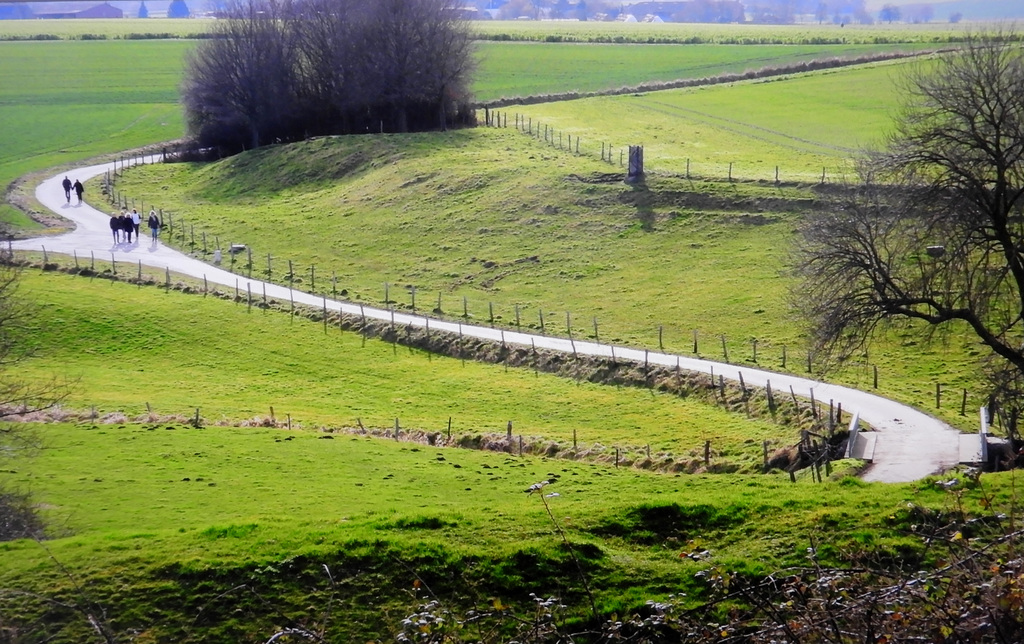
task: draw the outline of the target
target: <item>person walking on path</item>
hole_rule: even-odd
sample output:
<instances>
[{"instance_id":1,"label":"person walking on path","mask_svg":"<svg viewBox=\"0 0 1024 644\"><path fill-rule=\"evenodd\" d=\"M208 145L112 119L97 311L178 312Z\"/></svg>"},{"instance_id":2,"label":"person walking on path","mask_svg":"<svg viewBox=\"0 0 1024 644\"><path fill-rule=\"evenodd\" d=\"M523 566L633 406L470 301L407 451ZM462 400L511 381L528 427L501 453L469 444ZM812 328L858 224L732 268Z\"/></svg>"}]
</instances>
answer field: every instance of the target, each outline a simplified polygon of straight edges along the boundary
<instances>
[{"instance_id":1,"label":"person walking on path","mask_svg":"<svg viewBox=\"0 0 1024 644\"><path fill-rule=\"evenodd\" d=\"M70 199L72 187L72 183L66 175L62 182L62 186L64 190L67 202L70 203Z\"/></svg>"},{"instance_id":2,"label":"person walking on path","mask_svg":"<svg viewBox=\"0 0 1024 644\"><path fill-rule=\"evenodd\" d=\"M109 222L109 226L113 236L114 243L115 245L119 243L119 235L121 228L120 221L118 216L111 214Z\"/></svg>"},{"instance_id":3,"label":"person walking on path","mask_svg":"<svg viewBox=\"0 0 1024 644\"><path fill-rule=\"evenodd\" d=\"M155 209L151 209L148 218L148 227L150 228L152 241L156 244L160 227L160 221L156 213Z\"/></svg>"},{"instance_id":4,"label":"person walking on path","mask_svg":"<svg viewBox=\"0 0 1024 644\"><path fill-rule=\"evenodd\" d=\"M76 179L73 185L74 190L76 194L79 205L82 203L82 198L84 191L84 186L80 181ZM70 200L70 196L68 196L68 200Z\"/></svg>"},{"instance_id":5,"label":"person walking on path","mask_svg":"<svg viewBox=\"0 0 1024 644\"><path fill-rule=\"evenodd\" d=\"M139 214L136 209L133 208L130 217L137 244L139 237L139 233L141 220L141 216Z\"/></svg>"},{"instance_id":6,"label":"person walking on path","mask_svg":"<svg viewBox=\"0 0 1024 644\"><path fill-rule=\"evenodd\" d=\"M118 217L119 228L122 230L128 243L131 243L131 234L133 229L130 218L125 209L122 209L121 213Z\"/></svg>"}]
</instances>

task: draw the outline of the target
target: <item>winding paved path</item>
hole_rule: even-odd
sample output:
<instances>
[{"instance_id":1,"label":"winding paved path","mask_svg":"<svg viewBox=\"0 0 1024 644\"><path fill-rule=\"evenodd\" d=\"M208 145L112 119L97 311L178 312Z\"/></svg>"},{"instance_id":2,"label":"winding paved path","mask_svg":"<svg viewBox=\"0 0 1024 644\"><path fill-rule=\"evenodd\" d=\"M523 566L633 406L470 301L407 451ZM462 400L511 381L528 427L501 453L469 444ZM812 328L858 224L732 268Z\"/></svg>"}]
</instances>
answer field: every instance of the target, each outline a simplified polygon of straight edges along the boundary
<instances>
[{"instance_id":1,"label":"winding paved path","mask_svg":"<svg viewBox=\"0 0 1024 644\"><path fill-rule=\"evenodd\" d=\"M85 204L66 203L61 183L62 173L40 183L35 194L41 204L77 224L75 231L58 236L23 240L12 243L15 249L77 254L81 259L93 253L100 259L114 258L127 264L142 264L206 279L218 284L262 294L264 288L268 297L284 301L293 296L296 302L351 314L363 313L368 317L409 325L462 334L467 336L567 352L612 357L613 348L609 345L515 332L426 318L420 316L369 308L290 290L286 287L246 278L187 256L160 243L151 246L143 213L142 244L113 244L107 215ZM941 421L913 408L867 392L799 377L688 357L652 352L645 356L650 363L700 372L720 374L729 379L738 380L741 370L746 384L762 387L770 380L776 391L787 391L791 386L797 395L822 401L833 400L849 412L856 413L877 431L874 461L862 477L868 481L895 482L912 481L956 465L959 459L959 433ZM112 168L111 163L76 169L66 175L83 182ZM637 361L645 360L644 350L615 346L613 357Z\"/></svg>"}]
</instances>

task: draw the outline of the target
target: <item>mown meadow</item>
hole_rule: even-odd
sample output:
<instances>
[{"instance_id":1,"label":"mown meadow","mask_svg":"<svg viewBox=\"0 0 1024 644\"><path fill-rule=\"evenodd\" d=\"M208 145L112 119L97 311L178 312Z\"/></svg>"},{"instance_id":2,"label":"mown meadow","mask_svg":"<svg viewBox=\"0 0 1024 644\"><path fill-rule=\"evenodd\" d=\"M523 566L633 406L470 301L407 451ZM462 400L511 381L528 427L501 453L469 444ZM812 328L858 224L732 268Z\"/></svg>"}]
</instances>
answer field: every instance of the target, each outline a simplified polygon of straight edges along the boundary
<instances>
[{"instance_id":1,"label":"mown meadow","mask_svg":"<svg viewBox=\"0 0 1024 644\"><path fill-rule=\"evenodd\" d=\"M986 477L986 490L949 493L934 480L891 486L860 483L840 466L833 481L756 473L762 441L796 442L787 428L691 400L430 355L274 311L149 286L28 269L23 290L40 308L33 336L37 356L18 369L28 379L73 378L67 422L32 426L44 448L32 457L4 463L3 482L36 495L54 539L0 544L0 627L29 641L81 642L96 634L73 605L97 607L110 629L141 642L262 642L285 624L326 625L330 641L386 641L428 589L453 608L531 605L529 593L563 597L569 622L594 624L583 590L585 579L603 616L626 615L649 600L684 591L695 604L707 594L696 572L713 565L749 577L803 562L811 543L826 563L859 558L929 567L929 551L912 530L931 511L1008 511L1015 502L1012 474ZM782 346L790 348L788 370L801 371L802 332L789 313L785 265L793 228L821 195L811 177L820 165L842 168L858 145L874 140L892 106L893 65L879 65L765 82L532 106L518 111L585 141L580 155L510 127L423 135L329 138L259 150L214 164L137 167L118 179L117 190L216 240L251 244L258 274L270 253L277 280L293 259L297 288L310 287L315 264L321 293L331 274L353 299L380 304L388 282L393 306L410 309L414 285L422 307L469 319L513 325L517 305L523 326L562 334L568 317L574 335L689 352L697 330L701 354L720 359L723 340L733 362L753 362L753 339L758 339L759 365L780 369ZM105 40L0 43L0 114L19 126L0 131L0 177L15 176L178 136L182 125L174 94L188 40L123 40L129 23ZM920 345L908 329L896 329L893 337L836 377L868 387L872 365L882 365L881 391L927 408L935 380L979 394L973 348L955 332L946 344ZM561 87L572 64L602 65L621 45L481 44L481 95L537 94ZM579 75L598 90L684 73L710 75L700 56L731 70L797 55L774 46L758 50L618 50L633 65ZM388 428L397 417L406 429L470 434L513 432L544 440L604 445L603 456L577 460L439 447L349 433L353 427ZM711 440L715 458L740 465L744 474L657 473L611 464L608 448L620 446L685 456ZM602 161L593 145L645 143L652 173L645 185L625 186L617 163ZM797 178L723 181L727 163L791 167ZM294 429L261 427L273 406L278 422L290 415ZM541 480L552 480L544 498L523 491ZM685 554L706 549L712 559L694 562ZM199 406L202 428L184 423ZM70 421L94 406L99 418ZM966 426L949 404L940 413ZM545 49L551 65L528 62ZM553 41L538 25L533 39ZM100 205L97 184L86 195Z\"/></svg>"}]
</instances>

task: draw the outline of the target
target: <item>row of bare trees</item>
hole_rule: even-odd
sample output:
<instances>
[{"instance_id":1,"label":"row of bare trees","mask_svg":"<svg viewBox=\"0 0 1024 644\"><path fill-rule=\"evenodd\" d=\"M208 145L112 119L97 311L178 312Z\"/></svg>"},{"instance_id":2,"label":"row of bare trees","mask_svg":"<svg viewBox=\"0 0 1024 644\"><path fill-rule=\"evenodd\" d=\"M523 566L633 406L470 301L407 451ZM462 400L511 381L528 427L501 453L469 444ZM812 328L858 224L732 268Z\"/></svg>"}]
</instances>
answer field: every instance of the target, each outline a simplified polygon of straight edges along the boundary
<instances>
[{"instance_id":1,"label":"row of bare trees","mask_svg":"<svg viewBox=\"0 0 1024 644\"><path fill-rule=\"evenodd\" d=\"M466 24L459 16L455 0L238 0L229 7L228 18L217 23L215 37L200 44L188 59L182 94L189 131L199 145L231 152L275 142L299 140L317 135L374 132L403 132L441 129L471 122L469 83L472 70L471 41Z\"/></svg>"}]
</instances>

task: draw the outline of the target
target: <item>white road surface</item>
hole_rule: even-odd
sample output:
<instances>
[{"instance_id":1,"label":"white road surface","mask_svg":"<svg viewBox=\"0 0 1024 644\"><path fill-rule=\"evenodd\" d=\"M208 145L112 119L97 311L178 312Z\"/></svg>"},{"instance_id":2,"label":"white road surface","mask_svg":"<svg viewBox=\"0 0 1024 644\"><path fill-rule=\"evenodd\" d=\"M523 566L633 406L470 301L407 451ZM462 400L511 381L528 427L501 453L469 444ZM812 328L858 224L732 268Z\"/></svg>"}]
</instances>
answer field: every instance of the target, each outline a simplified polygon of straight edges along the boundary
<instances>
[{"instance_id":1,"label":"white road surface","mask_svg":"<svg viewBox=\"0 0 1024 644\"><path fill-rule=\"evenodd\" d=\"M663 353L648 352L646 358L651 363L698 372L719 374L736 381L741 370L746 384L763 388L769 380L776 391L786 392L791 386L798 396L840 403L845 412L856 413L877 431L874 460L863 475L863 480L886 482L913 481L956 465L959 459L959 433L943 422L916 409L871 393L795 376ZM59 236L22 240L13 243L14 249L78 255L81 260L93 254L95 258L149 266L206 279L210 282L262 295L265 287L267 297L285 301L291 295L297 303L353 314L363 313L368 317L421 327L428 324L426 317L366 307L290 290L286 287L246 278L188 256L161 243L151 244L145 222L148 213L142 213L141 243L115 245L109 227L109 215L84 204L78 205L75 196L67 204L61 184L64 173L43 181L36 189L36 196L41 204L76 224L76 230ZM515 332L434 319L429 319L431 330L461 333L466 336L566 352L611 357L613 349L609 345ZM83 182L112 168L111 163L80 168L66 174ZM645 359L644 350L615 346L613 355L618 359L641 361Z\"/></svg>"}]
</instances>

